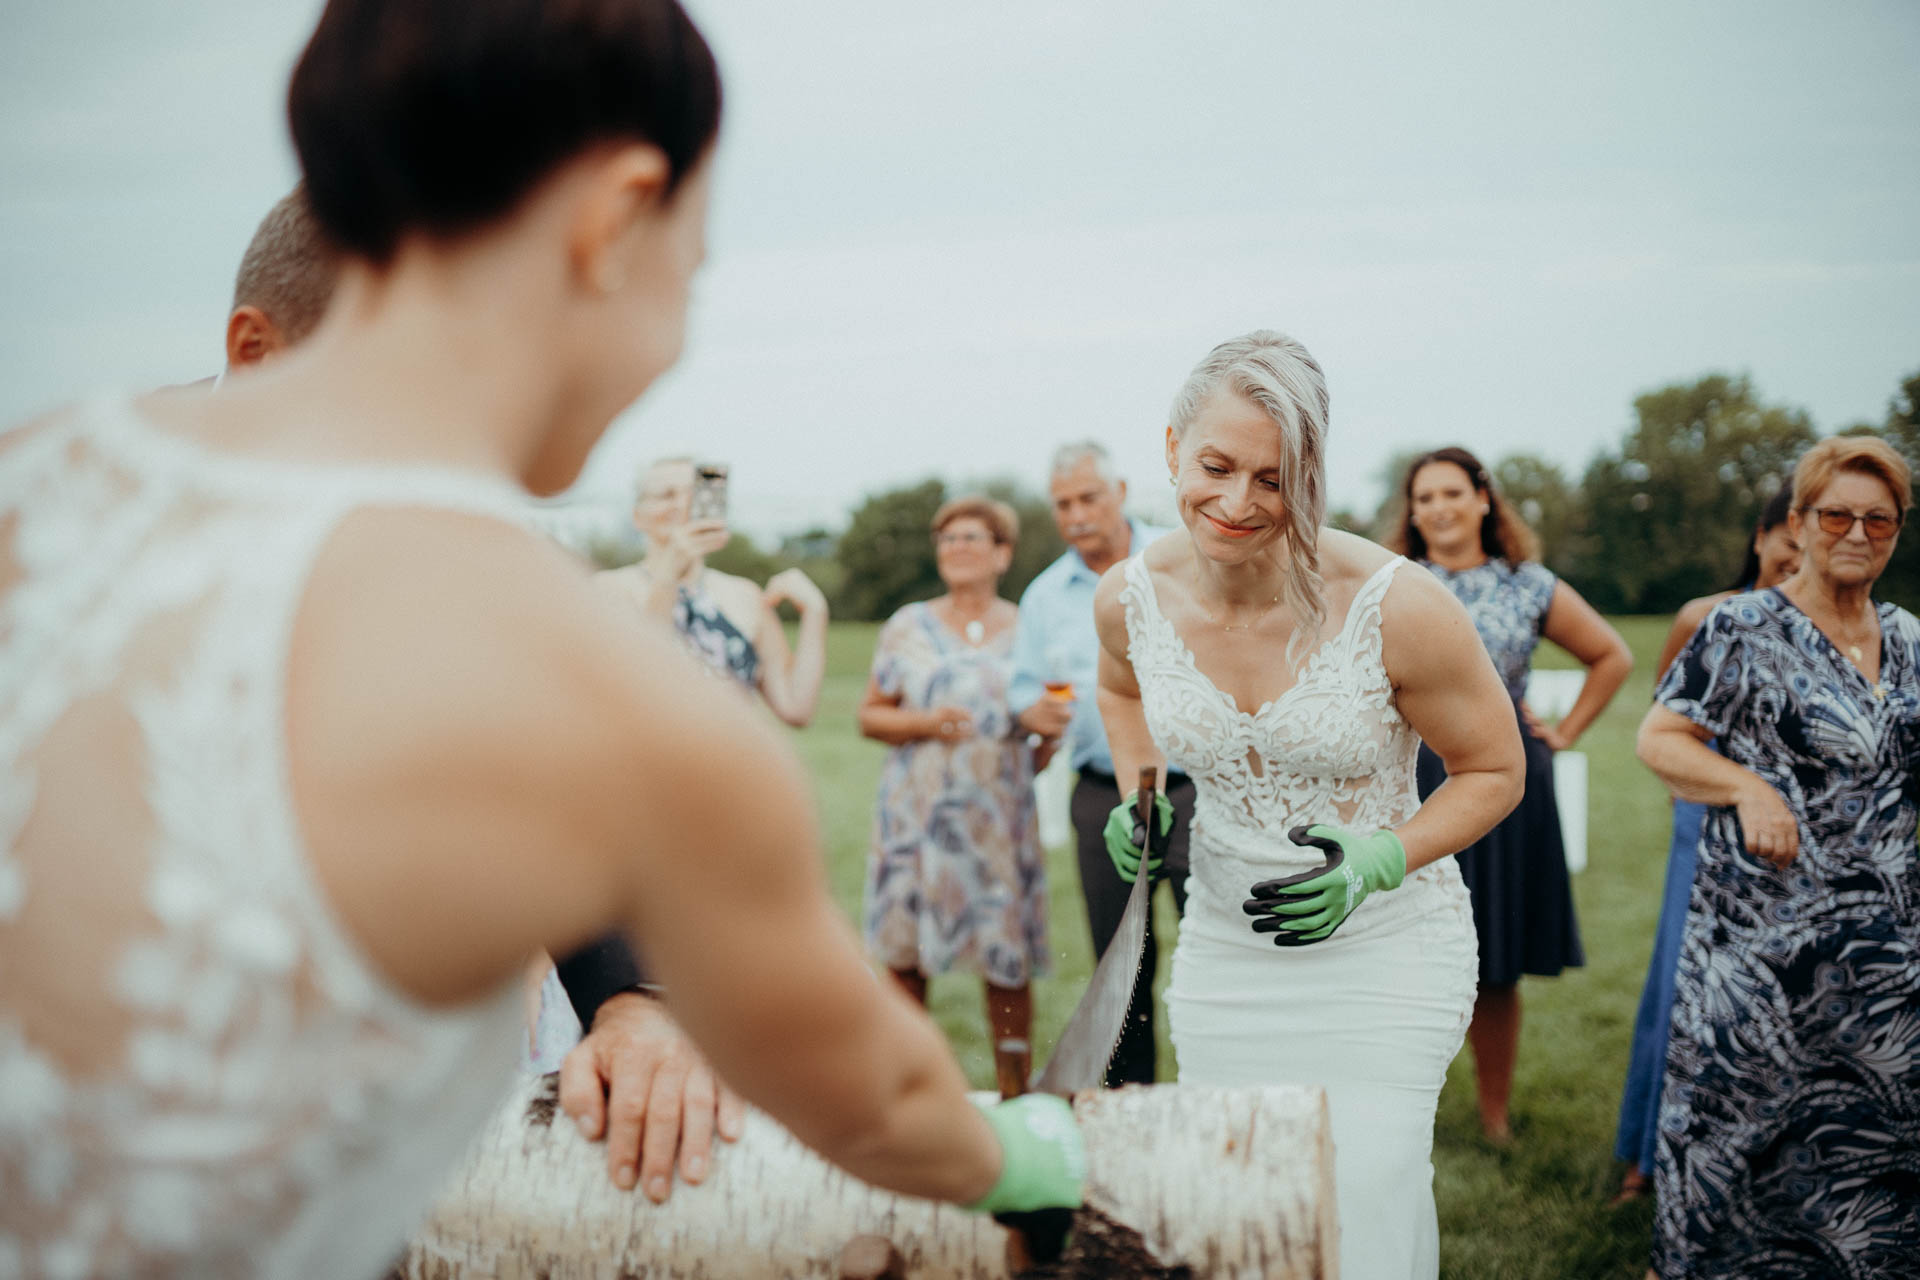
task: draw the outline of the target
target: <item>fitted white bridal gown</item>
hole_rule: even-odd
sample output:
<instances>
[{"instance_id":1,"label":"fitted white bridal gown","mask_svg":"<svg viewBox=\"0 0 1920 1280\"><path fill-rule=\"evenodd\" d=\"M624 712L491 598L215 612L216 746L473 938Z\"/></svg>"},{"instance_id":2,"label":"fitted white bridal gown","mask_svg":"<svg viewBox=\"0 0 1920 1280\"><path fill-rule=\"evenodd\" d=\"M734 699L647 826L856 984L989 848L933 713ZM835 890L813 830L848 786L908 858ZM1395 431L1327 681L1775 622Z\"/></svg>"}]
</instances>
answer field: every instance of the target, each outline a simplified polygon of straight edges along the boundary
<instances>
[{"instance_id":1,"label":"fitted white bridal gown","mask_svg":"<svg viewBox=\"0 0 1920 1280\"><path fill-rule=\"evenodd\" d=\"M1380 607L1397 572L1420 572L1398 557L1376 572L1357 593L1341 629L1309 658L1294 687L1249 714L1209 681L1160 609L1146 565L1137 556L1126 563L1122 595L1132 660L1150 733L1166 760L1197 783L1188 900L1166 998L1181 1081L1220 1085L1311 1084L1325 1087L1330 1105L1344 1280L1428 1280L1438 1274L1438 1240L1430 1158L1435 1107L1448 1065L1461 1046L1476 994L1477 954L1468 896L1451 857L1409 873L1400 889L1369 896L1332 937L1313 945L1282 949L1251 929L1241 906L1254 883L1308 869L1324 860L1320 851L1293 845L1285 835L1294 824L1333 823L1363 831L1400 826L1420 807L1414 781L1418 738L1399 714L1382 660Z\"/></svg>"}]
</instances>

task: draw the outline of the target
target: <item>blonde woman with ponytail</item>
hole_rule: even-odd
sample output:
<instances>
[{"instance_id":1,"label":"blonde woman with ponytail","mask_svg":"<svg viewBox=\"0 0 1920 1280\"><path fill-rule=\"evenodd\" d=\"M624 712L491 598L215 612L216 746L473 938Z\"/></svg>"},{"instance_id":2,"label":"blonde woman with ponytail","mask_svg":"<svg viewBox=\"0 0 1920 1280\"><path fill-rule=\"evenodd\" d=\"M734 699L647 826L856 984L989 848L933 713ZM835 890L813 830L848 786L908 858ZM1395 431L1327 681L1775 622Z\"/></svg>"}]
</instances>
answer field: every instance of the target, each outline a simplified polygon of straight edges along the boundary
<instances>
[{"instance_id":1,"label":"blonde woman with ponytail","mask_svg":"<svg viewBox=\"0 0 1920 1280\"><path fill-rule=\"evenodd\" d=\"M1297 340L1263 330L1215 347L1176 396L1165 435L1166 458L1186 536L1169 535L1106 573L1095 600L1102 647L1099 704L1120 778L1148 765L1180 767L1197 783L1188 903L1166 999L1182 1081L1236 1085L1288 1083L1324 1086L1330 1102L1344 1275L1407 1280L1438 1275L1438 1239L1430 1162L1434 1107L1473 1008L1477 954L1467 894L1450 856L1492 828L1519 800L1524 758L1505 691L1463 608L1431 575L1366 540L1323 527L1328 398L1322 370ZM1415 792L1414 758L1422 738L1446 761L1450 780L1423 805ZM1125 876L1142 858L1127 818L1109 823L1109 849Z\"/></svg>"}]
</instances>

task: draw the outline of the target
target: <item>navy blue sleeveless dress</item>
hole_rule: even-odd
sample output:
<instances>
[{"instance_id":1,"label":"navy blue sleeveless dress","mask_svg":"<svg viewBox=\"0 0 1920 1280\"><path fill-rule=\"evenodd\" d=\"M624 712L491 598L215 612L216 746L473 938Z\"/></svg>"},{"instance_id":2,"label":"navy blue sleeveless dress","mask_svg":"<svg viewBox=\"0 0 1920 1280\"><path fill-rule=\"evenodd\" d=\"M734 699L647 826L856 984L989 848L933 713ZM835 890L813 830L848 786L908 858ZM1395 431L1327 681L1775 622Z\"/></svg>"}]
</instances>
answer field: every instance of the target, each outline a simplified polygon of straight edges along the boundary
<instances>
[{"instance_id":1,"label":"navy blue sleeveless dress","mask_svg":"<svg viewBox=\"0 0 1920 1280\"><path fill-rule=\"evenodd\" d=\"M1509 693L1520 728L1526 760L1525 794L1516 809L1487 835L1456 856L1470 894L1479 947L1479 981L1484 985L1512 985L1524 974L1550 976L1584 964L1554 789L1551 749L1529 732L1519 713L1532 656L1557 583L1552 572L1534 561L1515 565L1498 558L1469 569L1454 571L1425 563L1466 608ZM1422 745L1417 766L1419 791L1423 801L1447 779L1440 757Z\"/></svg>"}]
</instances>

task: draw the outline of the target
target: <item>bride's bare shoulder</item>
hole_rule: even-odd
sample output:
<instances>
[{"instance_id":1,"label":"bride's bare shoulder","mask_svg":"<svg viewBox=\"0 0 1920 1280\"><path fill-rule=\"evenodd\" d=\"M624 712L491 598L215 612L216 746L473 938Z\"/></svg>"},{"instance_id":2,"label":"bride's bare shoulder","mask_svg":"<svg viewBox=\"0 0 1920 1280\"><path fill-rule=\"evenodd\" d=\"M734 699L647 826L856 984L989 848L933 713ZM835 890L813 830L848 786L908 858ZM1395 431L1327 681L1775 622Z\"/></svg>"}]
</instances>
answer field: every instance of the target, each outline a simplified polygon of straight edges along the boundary
<instances>
[{"instance_id":1,"label":"bride's bare shoulder","mask_svg":"<svg viewBox=\"0 0 1920 1280\"><path fill-rule=\"evenodd\" d=\"M538 535L492 517L407 508L361 510L342 522L315 562L296 628L294 691L345 716L361 713L408 726L393 749L430 756L456 742L468 752L506 757L547 752L574 758L582 744L605 739L604 731L587 729L611 704L658 696L671 681L655 677L670 668L671 640L617 596L618 579L598 579L574 556Z\"/></svg>"},{"instance_id":2,"label":"bride's bare shoulder","mask_svg":"<svg viewBox=\"0 0 1920 1280\"><path fill-rule=\"evenodd\" d=\"M1333 528L1323 528L1320 533L1318 547L1322 580L1330 591L1344 589L1348 592L1356 590L1384 565L1395 558L1393 553L1373 542L1360 536Z\"/></svg>"}]
</instances>

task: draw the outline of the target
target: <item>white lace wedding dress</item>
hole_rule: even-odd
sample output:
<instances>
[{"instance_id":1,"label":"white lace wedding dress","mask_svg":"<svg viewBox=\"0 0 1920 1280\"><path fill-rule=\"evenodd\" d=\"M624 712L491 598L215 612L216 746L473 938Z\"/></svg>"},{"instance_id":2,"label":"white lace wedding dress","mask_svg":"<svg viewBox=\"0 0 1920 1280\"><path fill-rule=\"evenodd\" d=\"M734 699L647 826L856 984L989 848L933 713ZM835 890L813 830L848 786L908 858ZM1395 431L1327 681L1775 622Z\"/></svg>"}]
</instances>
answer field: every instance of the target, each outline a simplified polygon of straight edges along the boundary
<instances>
[{"instance_id":1,"label":"white lace wedding dress","mask_svg":"<svg viewBox=\"0 0 1920 1280\"><path fill-rule=\"evenodd\" d=\"M1291 826L1323 821L1365 831L1402 825L1419 807L1414 774L1418 739L1399 715L1381 658L1380 606L1404 558L1383 566L1358 592L1341 629L1311 656L1293 687L1253 713L1243 712L1206 677L1159 608L1148 568L1138 556L1126 563L1122 602L1147 724L1159 750L1197 784L1188 899L1166 997L1181 1081L1232 1085L1311 1083L1327 1089L1333 1130L1343 1276L1350 1280L1430 1279L1438 1274L1438 1241L1430 1158L1435 1107L1448 1065L1461 1046L1475 996L1477 956L1467 892L1450 857L1413 872L1398 890L1371 895L1330 939L1305 947L1281 948L1253 930L1241 907L1254 883L1318 866L1324 855L1286 839Z\"/></svg>"},{"instance_id":2,"label":"white lace wedding dress","mask_svg":"<svg viewBox=\"0 0 1920 1280\"><path fill-rule=\"evenodd\" d=\"M305 857L288 777L283 700L290 642L309 569L332 531L360 507L410 505L521 520L517 491L471 474L419 468L300 467L216 454L150 427L125 401L100 401L0 439L0 1276L261 1276L363 1280L380 1275L512 1075L520 1013L516 982L489 1000L448 1012L423 1009L380 979L334 919Z\"/></svg>"}]
</instances>

